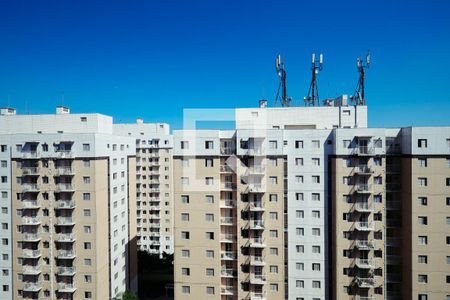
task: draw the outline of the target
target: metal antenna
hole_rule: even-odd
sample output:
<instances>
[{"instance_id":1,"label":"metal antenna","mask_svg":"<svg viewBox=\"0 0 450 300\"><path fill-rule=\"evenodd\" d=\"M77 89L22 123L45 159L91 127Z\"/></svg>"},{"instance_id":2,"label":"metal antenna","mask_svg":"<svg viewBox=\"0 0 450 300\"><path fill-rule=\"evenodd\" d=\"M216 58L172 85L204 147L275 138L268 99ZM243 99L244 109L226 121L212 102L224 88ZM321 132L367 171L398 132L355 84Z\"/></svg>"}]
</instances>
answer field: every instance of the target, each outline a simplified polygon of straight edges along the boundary
<instances>
[{"instance_id":1,"label":"metal antenna","mask_svg":"<svg viewBox=\"0 0 450 300\"><path fill-rule=\"evenodd\" d=\"M280 95L280 88L281 90L281 106L286 107L290 106L290 101L291 103L292 98L287 95L286 78L286 72L284 67L284 63L281 59L281 57L279 54L276 59L276 70L277 74L280 79L280 80L275 101L275 107L277 102Z\"/></svg>"},{"instance_id":2,"label":"metal antenna","mask_svg":"<svg viewBox=\"0 0 450 300\"><path fill-rule=\"evenodd\" d=\"M366 105L365 92L365 69L368 69L370 66L370 51L368 50L367 52L365 64L362 59L358 57L357 60L357 67L359 74L359 79L355 94L352 99L356 105Z\"/></svg>"},{"instance_id":3,"label":"metal antenna","mask_svg":"<svg viewBox=\"0 0 450 300\"><path fill-rule=\"evenodd\" d=\"M304 97L305 105L310 106L315 106L320 104L319 101L319 97L317 79L317 75L323 68L323 55L321 52L317 61L316 58L315 53L312 53L312 67L311 65L312 77L311 82L307 97Z\"/></svg>"}]
</instances>

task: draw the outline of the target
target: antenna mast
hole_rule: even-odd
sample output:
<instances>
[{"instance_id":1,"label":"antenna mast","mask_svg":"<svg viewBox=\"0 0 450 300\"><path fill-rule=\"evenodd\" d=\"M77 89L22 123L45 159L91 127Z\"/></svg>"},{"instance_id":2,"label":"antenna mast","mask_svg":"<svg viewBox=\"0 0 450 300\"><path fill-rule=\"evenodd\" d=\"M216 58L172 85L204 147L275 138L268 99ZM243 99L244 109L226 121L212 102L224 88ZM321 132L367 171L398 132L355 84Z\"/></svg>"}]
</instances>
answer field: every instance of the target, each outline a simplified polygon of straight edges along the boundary
<instances>
[{"instance_id":1,"label":"antenna mast","mask_svg":"<svg viewBox=\"0 0 450 300\"><path fill-rule=\"evenodd\" d=\"M304 97L305 105L314 106L319 105L319 96L318 89L317 78L318 72L322 70L323 66L323 55L321 52L317 61L316 58L315 53L312 53L312 67L311 65L312 77L311 82L307 97Z\"/></svg>"},{"instance_id":2,"label":"antenna mast","mask_svg":"<svg viewBox=\"0 0 450 300\"><path fill-rule=\"evenodd\" d=\"M284 67L284 63L281 59L281 55L278 55L276 59L276 70L277 74L280 79L280 80L277 93L275 100L275 106L277 102L280 95L280 88L281 90L281 103L282 107L286 107L290 106L290 101L291 103L292 98L287 95L286 78L286 72Z\"/></svg>"},{"instance_id":3,"label":"antenna mast","mask_svg":"<svg viewBox=\"0 0 450 300\"><path fill-rule=\"evenodd\" d=\"M359 74L359 79L355 94L353 97L353 101L354 101L356 105L366 105L365 92L365 69L368 69L370 66L370 52L369 50L367 51L365 64L362 59L358 57L357 60L357 67Z\"/></svg>"}]
</instances>

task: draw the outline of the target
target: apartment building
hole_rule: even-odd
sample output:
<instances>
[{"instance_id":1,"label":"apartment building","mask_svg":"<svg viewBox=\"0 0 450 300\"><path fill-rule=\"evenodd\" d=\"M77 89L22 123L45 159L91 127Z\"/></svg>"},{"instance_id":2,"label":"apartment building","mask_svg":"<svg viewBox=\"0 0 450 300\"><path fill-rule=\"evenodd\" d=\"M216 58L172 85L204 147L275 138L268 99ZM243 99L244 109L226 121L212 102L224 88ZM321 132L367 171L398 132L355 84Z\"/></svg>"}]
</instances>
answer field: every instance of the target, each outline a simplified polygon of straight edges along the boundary
<instances>
[{"instance_id":1,"label":"apartment building","mask_svg":"<svg viewBox=\"0 0 450 300\"><path fill-rule=\"evenodd\" d=\"M355 107L343 106L341 97L338 105L329 107L253 108L235 110L236 130L175 130L174 135L175 287L175 299L327 299L328 263L328 159L327 155L331 151L330 138L333 128L346 127L367 127L366 106Z\"/></svg>"},{"instance_id":2,"label":"apartment building","mask_svg":"<svg viewBox=\"0 0 450 300\"><path fill-rule=\"evenodd\" d=\"M170 133L169 125L164 123L144 123L142 119L137 119L135 124L114 124L114 133L117 135L128 136L135 139L136 147L136 191L137 223L137 244L139 249L154 254L173 254L173 188L172 165L172 137Z\"/></svg>"},{"instance_id":3,"label":"apartment building","mask_svg":"<svg viewBox=\"0 0 450 300\"><path fill-rule=\"evenodd\" d=\"M109 299L128 289L136 290L137 285L135 205L135 167L135 138L113 135L112 117L96 114L70 114L68 108L58 106L56 114L42 115L17 115L14 109L2 109L0 117L1 193L2 197L1 206L2 269L0 298L5 299Z\"/></svg>"}]
</instances>

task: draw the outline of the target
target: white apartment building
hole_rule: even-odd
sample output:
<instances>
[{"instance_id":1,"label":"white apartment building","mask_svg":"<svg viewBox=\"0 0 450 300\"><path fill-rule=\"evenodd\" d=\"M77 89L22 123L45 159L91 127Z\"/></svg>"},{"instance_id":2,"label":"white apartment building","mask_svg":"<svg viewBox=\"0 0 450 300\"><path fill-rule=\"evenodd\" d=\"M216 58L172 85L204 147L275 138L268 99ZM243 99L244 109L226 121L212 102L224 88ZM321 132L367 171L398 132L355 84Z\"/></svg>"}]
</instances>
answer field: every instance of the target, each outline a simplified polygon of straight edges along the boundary
<instances>
[{"instance_id":1,"label":"white apartment building","mask_svg":"<svg viewBox=\"0 0 450 300\"><path fill-rule=\"evenodd\" d=\"M137 119L135 124L114 124L114 134L131 137L135 139L136 147L136 173L137 243L140 250L155 254L173 253L173 187L172 164L172 151L173 143L169 125L164 123L144 123L142 119Z\"/></svg>"},{"instance_id":2,"label":"white apartment building","mask_svg":"<svg viewBox=\"0 0 450 300\"><path fill-rule=\"evenodd\" d=\"M14 109L2 109L0 116L0 142L2 162L0 169L3 183L0 187L2 198L2 241L1 256L10 260L2 263L2 299L34 299L42 297L64 299L109 299L128 289L137 290L137 282L135 216L135 139L127 137L113 135L112 117L96 114L71 114L67 108L58 106L56 114L42 115L17 115Z\"/></svg>"}]
</instances>

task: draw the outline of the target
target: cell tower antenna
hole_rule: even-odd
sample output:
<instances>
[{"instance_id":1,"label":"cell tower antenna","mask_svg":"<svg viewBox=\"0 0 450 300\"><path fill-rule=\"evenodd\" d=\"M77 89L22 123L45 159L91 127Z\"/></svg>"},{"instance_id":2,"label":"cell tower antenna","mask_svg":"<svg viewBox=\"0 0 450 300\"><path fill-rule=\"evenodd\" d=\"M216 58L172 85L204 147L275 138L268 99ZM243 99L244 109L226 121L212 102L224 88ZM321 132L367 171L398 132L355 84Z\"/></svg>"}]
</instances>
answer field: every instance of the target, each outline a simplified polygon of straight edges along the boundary
<instances>
[{"instance_id":1,"label":"cell tower antenna","mask_svg":"<svg viewBox=\"0 0 450 300\"><path fill-rule=\"evenodd\" d=\"M355 94L352 98L353 102L357 105L366 105L365 92L365 70L369 68L371 61L370 52L368 49L366 56L366 58L365 63L359 56L357 59L357 67L359 74L359 78Z\"/></svg>"},{"instance_id":2,"label":"cell tower antenna","mask_svg":"<svg viewBox=\"0 0 450 300\"><path fill-rule=\"evenodd\" d=\"M280 80L277 93L275 100L275 107L280 95L280 89L281 91L281 103L282 107L286 107L290 106L290 101L291 103L292 98L287 95L286 78L286 72L284 67L284 63L281 58L281 55L278 55L276 59L276 70L277 74L280 79Z\"/></svg>"},{"instance_id":3,"label":"cell tower antenna","mask_svg":"<svg viewBox=\"0 0 450 300\"><path fill-rule=\"evenodd\" d=\"M312 53L311 60L312 64L311 68L312 74L311 84L310 85L307 97L304 97L305 105L310 106L315 106L320 104L319 101L319 97L317 80L317 76L319 72L323 69L323 55L321 52L318 59L316 59L316 57L315 53Z\"/></svg>"}]
</instances>

